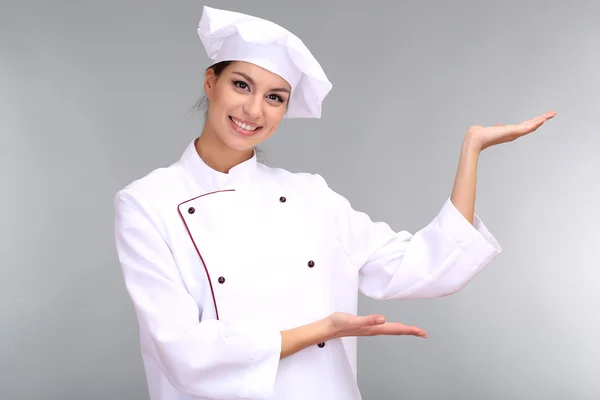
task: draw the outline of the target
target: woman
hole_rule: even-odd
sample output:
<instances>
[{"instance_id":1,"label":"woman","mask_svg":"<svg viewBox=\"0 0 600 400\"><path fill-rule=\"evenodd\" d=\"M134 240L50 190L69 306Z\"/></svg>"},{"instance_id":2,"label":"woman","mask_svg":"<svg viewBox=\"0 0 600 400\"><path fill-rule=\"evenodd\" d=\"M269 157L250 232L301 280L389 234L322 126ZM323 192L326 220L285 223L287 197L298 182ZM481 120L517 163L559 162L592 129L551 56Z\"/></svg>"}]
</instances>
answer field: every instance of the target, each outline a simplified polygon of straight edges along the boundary
<instances>
[{"instance_id":1,"label":"woman","mask_svg":"<svg viewBox=\"0 0 600 400\"><path fill-rule=\"evenodd\" d=\"M356 316L358 290L374 299L433 298L457 292L500 253L499 245L474 212L476 169L480 152L490 146L509 141L534 131L556 113L549 113L517 125L469 128L465 136L453 191L431 223L414 234L392 231L387 224L372 222L368 216L353 209L345 198L331 190L319 175L295 173L263 165L256 160L255 147L274 134L282 118L318 118L331 85L317 61L296 36L272 22L246 15L205 7L198 32L213 64L207 69L204 84L208 106L203 132L170 167L157 169L118 192L115 199L116 243L125 282L138 318L142 353L151 398L155 400L211 399L344 400L361 399L356 380L356 336L405 335L428 337L423 329L387 321L381 315Z\"/></svg>"}]
</instances>

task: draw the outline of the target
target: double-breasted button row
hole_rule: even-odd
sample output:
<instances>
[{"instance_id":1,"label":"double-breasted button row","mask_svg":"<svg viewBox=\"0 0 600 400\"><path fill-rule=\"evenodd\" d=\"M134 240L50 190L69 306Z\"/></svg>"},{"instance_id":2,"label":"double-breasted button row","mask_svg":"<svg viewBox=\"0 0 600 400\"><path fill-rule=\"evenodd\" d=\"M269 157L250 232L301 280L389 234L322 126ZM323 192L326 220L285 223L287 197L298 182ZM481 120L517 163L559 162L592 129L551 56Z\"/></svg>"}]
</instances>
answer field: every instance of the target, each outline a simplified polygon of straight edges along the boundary
<instances>
[{"instance_id":1,"label":"double-breasted button row","mask_svg":"<svg viewBox=\"0 0 600 400\"><path fill-rule=\"evenodd\" d=\"M195 212L195 208L193 207L189 207L188 209L188 213L190 214L194 214ZM285 203L287 201L286 197L282 196L279 199L279 200L281 203Z\"/></svg>"},{"instance_id":2,"label":"double-breasted button row","mask_svg":"<svg viewBox=\"0 0 600 400\"><path fill-rule=\"evenodd\" d=\"M312 260L310 260L307 264L309 268L313 268L315 266L315 262ZM225 283L225 278L222 276L218 278L218 282L221 284Z\"/></svg>"},{"instance_id":3,"label":"double-breasted button row","mask_svg":"<svg viewBox=\"0 0 600 400\"><path fill-rule=\"evenodd\" d=\"M190 214L194 214L195 212L195 208L193 207L189 207L188 209L188 213ZM279 199L279 200L281 203L285 203L287 201L286 197L282 196Z\"/></svg>"}]
</instances>

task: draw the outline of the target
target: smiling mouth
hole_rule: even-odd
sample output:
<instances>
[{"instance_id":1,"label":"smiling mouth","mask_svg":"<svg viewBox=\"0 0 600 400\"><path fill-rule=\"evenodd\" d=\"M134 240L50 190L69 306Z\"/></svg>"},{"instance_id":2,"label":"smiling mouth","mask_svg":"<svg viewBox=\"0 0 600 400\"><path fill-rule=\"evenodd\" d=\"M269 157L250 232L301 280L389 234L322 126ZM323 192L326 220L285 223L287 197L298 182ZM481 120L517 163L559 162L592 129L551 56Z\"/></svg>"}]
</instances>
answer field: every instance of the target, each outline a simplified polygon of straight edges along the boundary
<instances>
[{"instance_id":1,"label":"smiling mouth","mask_svg":"<svg viewBox=\"0 0 600 400\"><path fill-rule=\"evenodd\" d=\"M236 131L243 135L250 136L255 134L261 130L262 126L247 124L240 121L230 116L229 115L230 122L231 120L232 125Z\"/></svg>"}]
</instances>

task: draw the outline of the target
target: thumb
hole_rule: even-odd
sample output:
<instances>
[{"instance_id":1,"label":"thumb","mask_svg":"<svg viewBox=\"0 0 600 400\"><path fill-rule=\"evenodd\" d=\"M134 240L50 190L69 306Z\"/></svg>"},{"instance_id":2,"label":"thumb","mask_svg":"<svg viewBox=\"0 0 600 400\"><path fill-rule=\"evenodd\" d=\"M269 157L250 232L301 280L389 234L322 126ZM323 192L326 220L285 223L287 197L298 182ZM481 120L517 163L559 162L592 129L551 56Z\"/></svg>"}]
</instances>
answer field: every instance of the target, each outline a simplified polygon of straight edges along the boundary
<instances>
[{"instance_id":1,"label":"thumb","mask_svg":"<svg viewBox=\"0 0 600 400\"><path fill-rule=\"evenodd\" d=\"M385 317L381 315L375 314L373 315L363 316L357 317L357 323L359 327L370 326L379 325L385 323L386 321Z\"/></svg>"}]
</instances>

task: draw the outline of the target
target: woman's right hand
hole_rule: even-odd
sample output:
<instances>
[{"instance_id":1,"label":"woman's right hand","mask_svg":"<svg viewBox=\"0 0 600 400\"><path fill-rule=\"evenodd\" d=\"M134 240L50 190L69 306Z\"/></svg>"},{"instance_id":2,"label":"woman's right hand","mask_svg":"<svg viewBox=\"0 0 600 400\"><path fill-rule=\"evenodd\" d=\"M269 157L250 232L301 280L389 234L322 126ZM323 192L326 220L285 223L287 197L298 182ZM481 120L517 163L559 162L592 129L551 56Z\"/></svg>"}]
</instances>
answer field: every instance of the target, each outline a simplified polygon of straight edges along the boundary
<instances>
[{"instance_id":1,"label":"woman's right hand","mask_svg":"<svg viewBox=\"0 0 600 400\"><path fill-rule=\"evenodd\" d=\"M337 338L351 336L365 336L388 335L407 335L416 336L424 338L428 337L427 333L421 328L414 326L408 326L398 322L387 322L383 316L379 315L357 316L348 313L336 312L327 317L333 337Z\"/></svg>"}]
</instances>

